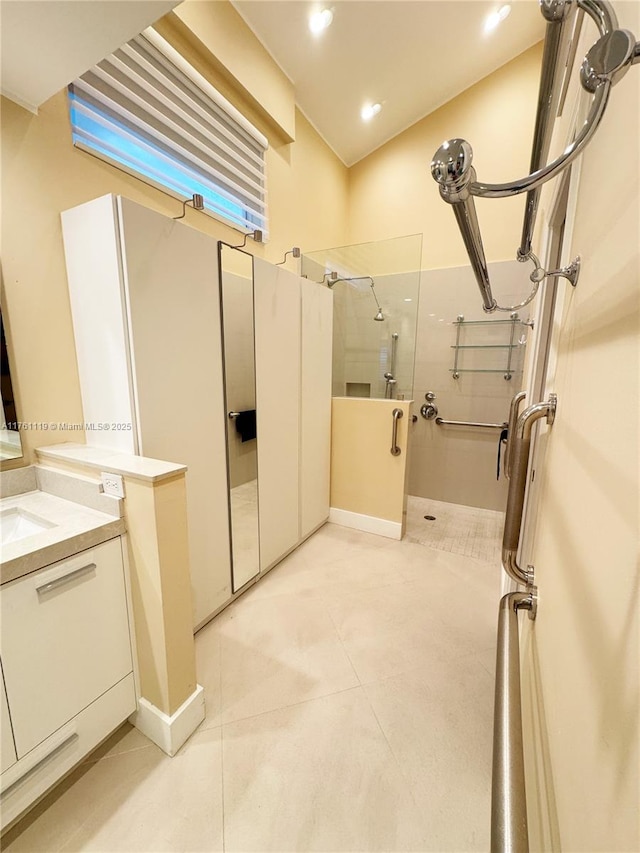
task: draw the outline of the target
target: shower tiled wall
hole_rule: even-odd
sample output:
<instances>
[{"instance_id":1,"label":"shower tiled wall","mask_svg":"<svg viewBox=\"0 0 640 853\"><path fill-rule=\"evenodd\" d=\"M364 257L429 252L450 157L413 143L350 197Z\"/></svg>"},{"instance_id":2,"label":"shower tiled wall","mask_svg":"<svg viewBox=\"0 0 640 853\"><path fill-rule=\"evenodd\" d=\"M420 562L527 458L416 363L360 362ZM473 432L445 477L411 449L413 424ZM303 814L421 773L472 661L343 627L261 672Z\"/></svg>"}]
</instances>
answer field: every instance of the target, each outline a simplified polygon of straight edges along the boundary
<instances>
[{"instance_id":1,"label":"shower tiled wall","mask_svg":"<svg viewBox=\"0 0 640 853\"><path fill-rule=\"evenodd\" d=\"M374 320L378 308L370 287L366 282L357 289L344 282L339 282L333 287L334 299L333 396L369 396L373 398L385 398L385 374L391 367L392 335L397 333L396 382L394 397L403 396L409 400L412 392L415 338L420 274L415 272L375 276L375 292L385 319L379 322Z\"/></svg>"},{"instance_id":2,"label":"shower tiled wall","mask_svg":"<svg viewBox=\"0 0 640 853\"><path fill-rule=\"evenodd\" d=\"M447 502L495 510L505 510L508 483L503 476L496 481L496 470L499 430L438 426L434 420L427 421L418 413L427 391L435 392L440 417L445 419L499 423L508 420L510 399L521 388L525 346L519 345L513 352L512 379L506 382L503 375L508 349L467 349L460 351L459 367L481 370L496 369L497 373L461 372L458 379L453 378L457 315L463 315L466 320L504 320L510 318L508 313L485 314L472 271L467 267L422 271L417 325L414 383L414 411L419 418L411 427L412 456L409 484L409 494ZM499 304L512 305L522 301L530 290L530 267L513 261L490 264L490 272L494 294ZM508 324L462 326L460 343L477 345L506 345L510 339L510 328ZM515 342L526 337L530 330L528 326L516 326ZM518 312L521 319L528 320L531 310L527 307Z\"/></svg>"}]
</instances>

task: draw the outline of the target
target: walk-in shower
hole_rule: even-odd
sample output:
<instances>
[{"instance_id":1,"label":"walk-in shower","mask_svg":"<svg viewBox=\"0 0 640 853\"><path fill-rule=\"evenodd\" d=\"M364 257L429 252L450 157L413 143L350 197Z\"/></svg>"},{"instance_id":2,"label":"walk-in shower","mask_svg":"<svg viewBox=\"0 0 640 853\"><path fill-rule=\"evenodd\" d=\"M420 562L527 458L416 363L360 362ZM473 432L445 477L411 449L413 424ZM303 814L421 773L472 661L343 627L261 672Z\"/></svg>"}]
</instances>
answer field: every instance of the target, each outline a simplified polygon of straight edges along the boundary
<instances>
[{"instance_id":1,"label":"walk-in shower","mask_svg":"<svg viewBox=\"0 0 640 853\"><path fill-rule=\"evenodd\" d=\"M332 290L334 299L333 373L333 396L409 399L413 391L413 374L422 246L422 235L411 235L395 239L328 249L303 256L302 271L308 278L324 282Z\"/></svg>"},{"instance_id":2,"label":"walk-in shower","mask_svg":"<svg viewBox=\"0 0 640 853\"><path fill-rule=\"evenodd\" d=\"M375 290L375 282L371 276L367 276L339 277L335 270L330 273L325 275L325 279L328 287L333 288L338 282L345 282L357 288L360 282L368 282L370 289L378 310L373 319L376 321L383 321L386 319L383 312Z\"/></svg>"}]
</instances>

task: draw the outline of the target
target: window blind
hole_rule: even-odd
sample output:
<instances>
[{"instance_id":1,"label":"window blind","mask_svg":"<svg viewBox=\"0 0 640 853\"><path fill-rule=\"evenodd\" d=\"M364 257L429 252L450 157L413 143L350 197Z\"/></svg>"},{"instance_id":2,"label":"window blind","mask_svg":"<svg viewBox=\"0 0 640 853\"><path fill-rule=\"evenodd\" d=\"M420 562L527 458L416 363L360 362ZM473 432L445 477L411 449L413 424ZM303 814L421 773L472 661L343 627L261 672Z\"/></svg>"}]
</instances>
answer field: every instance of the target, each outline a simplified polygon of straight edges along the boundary
<instances>
[{"instance_id":1,"label":"window blind","mask_svg":"<svg viewBox=\"0 0 640 853\"><path fill-rule=\"evenodd\" d=\"M73 144L184 200L199 192L203 196L205 209L246 231L259 229L268 234L265 158L268 142L233 106L156 31L149 28L73 82L69 88Z\"/></svg>"}]
</instances>

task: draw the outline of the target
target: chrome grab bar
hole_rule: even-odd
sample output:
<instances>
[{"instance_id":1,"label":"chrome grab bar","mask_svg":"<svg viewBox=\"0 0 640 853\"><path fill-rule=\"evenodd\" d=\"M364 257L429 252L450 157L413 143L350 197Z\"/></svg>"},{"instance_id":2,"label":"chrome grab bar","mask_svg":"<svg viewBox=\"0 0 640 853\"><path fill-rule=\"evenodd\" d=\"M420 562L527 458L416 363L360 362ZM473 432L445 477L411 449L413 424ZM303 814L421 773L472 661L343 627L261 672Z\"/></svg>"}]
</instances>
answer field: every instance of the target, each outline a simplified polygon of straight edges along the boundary
<instances>
[{"instance_id":1,"label":"chrome grab bar","mask_svg":"<svg viewBox=\"0 0 640 853\"><path fill-rule=\"evenodd\" d=\"M498 625L494 714L491 820L491 853L525 853L529 852L521 706L518 610L528 609L530 618L535 618L537 606L537 591L534 585L533 566L523 570L517 563L517 557L524 504L532 429L536 420L546 416L548 425L553 423L557 405L556 394L550 394L548 401L529 406L518 418L513 430L512 426L520 400L525 396L521 391L512 401L510 416L509 450L512 467L502 548L502 566L512 579L528 586L525 591L506 594L500 601Z\"/></svg>"},{"instance_id":2,"label":"chrome grab bar","mask_svg":"<svg viewBox=\"0 0 640 853\"><path fill-rule=\"evenodd\" d=\"M526 398L526 391L520 391L513 397L510 405L510 409L508 425L508 432L507 445L505 455L504 470L506 478L510 479L511 475L512 461L512 453L513 443L511 439L515 434L516 426L519 413L520 402Z\"/></svg>"},{"instance_id":3,"label":"chrome grab bar","mask_svg":"<svg viewBox=\"0 0 640 853\"><path fill-rule=\"evenodd\" d=\"M390 451L391 455L396 456L401 455L401 448L397 445L398 422L403 416L403 411L399 408L394 408L392 412L392 443Z\"/></svg>"},{"instance_id":4,"label":"chrome grab bar","mask_svg":"<svg viewBox=\"0 0 640 853\"><path fill-rule=\"evenodd\" d=\"M619 29L616 15L607 0L541 0L540 4L547 26L531 160L531 172L526 178L502 184L491 184L479 182L472 164L473 151L469 143L462 139L452 139L444 143L436 152L431 164L432 176L439 185L441 198L452 206L480 291L485 311L514 310L516 306L500 307L493 296L473 197L496 198L508 197L526 192L527 198L520 246L516 256L519 261L533 260L535 268L530 277L534 286L527 300L516 307L524 307L535 295L541 281L549 275L561 275L576 283L579 268L575 262L568 268L551 273L544 270L531 250L531 242L537 211L540 187L568 167L583 151L601 122L611 89L626 73L631 66L640 62L640 45L629 31ZM570 13L575 8L583 9L595 22L601 36L586 54L580 73L583 88L594 95L590 110L582 128L560 156L550 164L544 165L548 152L553 120L557 106L559 71Z\"/></svg>"},{"instance_id":5,"label":"chrome grab bar","mask_svg":"<svg viewBox=\"0 0 640 853\"><path fill-rule=\"evenodd\" d=\"M438 416L435 420L437 425L459 426L463 427L496 429L501 430L507 428L507 422L499 423L488 423L476 422L458 421L446 420Z\"/></svg>"},{"instance_id":6,"label":"chrome grab bar","mask_svg":"<svg viewBox=\"0 0 640 853\"><path fill-rule=\"evenodd\" d=\"M510 439L512 446L511 454L512 466L507 502L502 548L502 564L506 573L517 583L532 585L534 581L532 567L523 570L517 563L517 556L524 505L530 449L532 427L536 420L545 417L549 425L553 424L557 403L556 394L550 394L548 402L542 402L528 407L518 418L515 430Z\"/></svg>"},{"instance_id":7,"label":"chrome grab bar","mask_svg":"<svg viewBox=\"0 0 640 853\"><path fill-rule=\"evenodd\" d=\"M491 853L529 853L524 763L521 702L518 615L518 609L532 609L536 603L532 593L515 592L505 595L500 601L498 625L494 717L491 816Z\"/></svg>"}]
</instances>

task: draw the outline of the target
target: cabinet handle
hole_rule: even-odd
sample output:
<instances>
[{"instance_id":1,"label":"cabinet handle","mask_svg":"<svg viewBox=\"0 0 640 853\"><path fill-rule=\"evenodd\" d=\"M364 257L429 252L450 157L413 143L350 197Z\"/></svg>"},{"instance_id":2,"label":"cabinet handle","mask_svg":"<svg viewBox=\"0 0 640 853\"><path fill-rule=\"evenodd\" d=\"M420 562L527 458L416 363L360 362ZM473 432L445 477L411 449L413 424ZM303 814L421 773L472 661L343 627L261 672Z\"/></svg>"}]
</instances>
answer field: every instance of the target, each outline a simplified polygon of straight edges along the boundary
<instances>
[{"instance_id":1,"label":"cabinet handle","mask_svg":"<svg viewBox=\"0 0 640 853\"><path fill-rule=\"evenodd\" d=\"M43 595L87 573L96 569L96 563L90 563L75 570L72 570L61 576L36 588L37 595Z\"/></svg>"},{"instance_id":2,"label":"cabinet handle","mask_svg":"<svg viewBox=\"0 0 640 853\"><path fill-rule=\"evenodd\" d=\"M30 766L27 766L23 773L6 787L0 794L0 798L6 797L14 790L55 757L66 747L77 740L79 736L77 732L73 731L65 736L58 742L53 744L49 752ZM27 758L24 762L27 763Z\"/></svg>"},{"instance_id":3,"label":"cabinet handle","mask_svg":"<svg viewBox=\"0 0 640 853\"><path fill-rule=\"evenodd\" d=\"M394 408L392 414L392 438L391 455L397 456L401 454L401 449L397 443L398 420L403 417L403 410L399 408Z\"/></svg>"}]
</instances>

